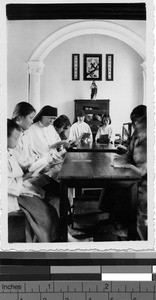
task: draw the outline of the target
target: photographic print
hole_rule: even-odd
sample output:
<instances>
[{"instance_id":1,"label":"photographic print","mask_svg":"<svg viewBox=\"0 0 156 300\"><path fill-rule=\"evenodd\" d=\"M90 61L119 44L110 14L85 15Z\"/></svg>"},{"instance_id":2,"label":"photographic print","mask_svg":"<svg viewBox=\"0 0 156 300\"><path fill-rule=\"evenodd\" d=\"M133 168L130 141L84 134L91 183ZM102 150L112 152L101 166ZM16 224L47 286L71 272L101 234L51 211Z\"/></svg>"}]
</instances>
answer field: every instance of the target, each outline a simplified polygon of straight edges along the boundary
<instances>
[{"instance_id":1,"label":"photographic print","mask_svg":"<svg viewBox=\"0 0 156 300\"><path fill-rule=\"evenodd\" d=\"M102 80L102 54L84 54L84 80Z\"/></svg>"},{"instance_id":2,"label":"photographic print","mask_svg":"<svg viewBox=\"0 0 156 300\"><path fill-rule=\"evenodd\" d=\"M1 48L3 67L1 104L2 108L2 157L1 161L2 173L2 248L7 250L84 251L107 251L152 249L153 245L153 148L154 131L153 112L153 49L152 18L146 20L147 10L152 17L153 9L145 2L133 3L96 3L96 11L91 3L64 4L58 3L52 4L30 3L10 4L5 5L5 14L2 19L4 28ZM91 97L91 83L96 83L96 97ZM115 67L113 62L115 57Z\"/></svg>"}]
</instances>

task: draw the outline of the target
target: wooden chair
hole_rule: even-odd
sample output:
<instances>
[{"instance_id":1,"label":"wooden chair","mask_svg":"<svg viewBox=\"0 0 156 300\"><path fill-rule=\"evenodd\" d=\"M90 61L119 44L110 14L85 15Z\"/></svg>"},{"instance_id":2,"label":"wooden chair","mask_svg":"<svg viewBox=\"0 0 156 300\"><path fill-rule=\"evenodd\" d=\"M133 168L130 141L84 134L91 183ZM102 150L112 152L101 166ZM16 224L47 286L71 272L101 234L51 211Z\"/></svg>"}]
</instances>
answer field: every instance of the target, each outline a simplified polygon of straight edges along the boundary
<instances>
[{"instance_id":1,"label":"wooden chair","mask_svg":"<svg viewBox=\"0 0 156 300\"><path fill-rule=\"evenodd\" d=\"M122 140L125 141L129 140L131 136L132 132L132 123L123 123L122 130Z\"/></svg>"}]
</instances>

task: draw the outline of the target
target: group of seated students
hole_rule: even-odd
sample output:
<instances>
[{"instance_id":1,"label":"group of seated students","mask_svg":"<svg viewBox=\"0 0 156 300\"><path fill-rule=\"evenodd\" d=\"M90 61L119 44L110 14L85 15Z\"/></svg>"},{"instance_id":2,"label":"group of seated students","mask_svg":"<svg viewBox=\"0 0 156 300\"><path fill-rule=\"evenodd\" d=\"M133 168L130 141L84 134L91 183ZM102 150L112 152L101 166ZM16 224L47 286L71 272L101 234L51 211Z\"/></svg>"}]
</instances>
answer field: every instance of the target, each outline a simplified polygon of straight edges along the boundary
<instances>
[{"instance_id":1,"label":"group of seated students","mask_svg":"<svg viewBox=\"0 0 156 300\"><path fill-rule=\"evenodd\" d=\"M92 133L88 124L84 121L85 115L83 111L78 112L77 119L72 126L68 117L64 115L57 116L57 108L48 105L43 107L36 116L36 111L32 105L26 102L21 102L16 105L12 115L12 119L8 119L7 124L8 171L8 211L10 215L17 211L22 211L26 218L28 226L27 231L26 242L54 242L59 241L59 182L57 178L63 162L65 153L71 142L81 139L84 133L89 134L87 139L92 142L93 138ZM143 179L140 185L140 192L143 196L138 197L139 207L146 207L147 199L145 201L145 189L147 193L146 181L147 175L146 164L147 160L146 153L147 142L146 135L146 107L141 105L131 113L131 119L134 127L134 131L125 156L134 168L141 173ZM100 127L95 138L96 142L104 134L108 134L111 142L113 137L110 115L104 115L102 121L102 127ZM78 241L68 233L68 242ZM66 130L70 128L69 137L66 136ZM20 225L19 227L19 234L16 241L20 241Z\"/></svg>"},{"instance_id":2,"label":"group of seated students","mask_svg":"<svg viewBox=\"0 0 156 300\"><path fill-rule=\"evenodd\" d=\"M33 242L48 242L59 241L59 182L57 178L59 172L63 161L65 150L70 144L64 132L71 126L68 116L62 115L57 118L57 108L47 106L43 107L37 115L33 106L26 102L19 102L16 106L13 112L12 119L7 119L7 137L8 159L8 209L9 215L17 211L23 211L29 225L29 231L27 227L27 234L26 241ZM77 241L68 232L68 241L71 242ZM19 234L13 238L20 240L20 224L19 226ZM11 236L9 240L14 240Z\"/></svg>"}]
</instances>

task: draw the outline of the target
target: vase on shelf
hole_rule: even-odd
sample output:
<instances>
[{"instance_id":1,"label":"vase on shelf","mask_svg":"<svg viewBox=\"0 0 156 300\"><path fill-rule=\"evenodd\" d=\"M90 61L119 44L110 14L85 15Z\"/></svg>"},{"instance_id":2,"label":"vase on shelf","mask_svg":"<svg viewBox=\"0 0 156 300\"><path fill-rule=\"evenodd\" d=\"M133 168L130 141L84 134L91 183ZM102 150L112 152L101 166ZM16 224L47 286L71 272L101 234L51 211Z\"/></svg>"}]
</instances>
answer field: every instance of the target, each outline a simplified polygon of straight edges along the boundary
<instances>
[{"instance_id":1,"label":"vase on shelf","mask_svg":"<svg viewBox=\"0 0 156 300\"><path fill-rule=\"evenodd\" d=\"M98 89L96 84L94 80L93 81L90 87L91 91L91 100L96 100L97 96L97 91Z\"/></svg>"}]
</instances>

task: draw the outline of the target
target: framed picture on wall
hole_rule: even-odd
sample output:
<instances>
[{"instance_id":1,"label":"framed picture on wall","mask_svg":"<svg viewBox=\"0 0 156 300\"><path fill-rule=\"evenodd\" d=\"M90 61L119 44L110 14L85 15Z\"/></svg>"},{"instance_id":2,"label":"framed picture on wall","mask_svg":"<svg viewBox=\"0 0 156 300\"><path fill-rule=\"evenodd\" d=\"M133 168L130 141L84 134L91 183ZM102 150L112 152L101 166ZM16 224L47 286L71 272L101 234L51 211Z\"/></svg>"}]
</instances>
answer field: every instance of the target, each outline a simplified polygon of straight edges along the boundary
<instances>
[{"instance_id":1,"label":"framed picture on wall","mask_svg":"<svg viewBox=\"0 0 156 300\"><path fill-rule=\"evenodd\" d=\"M102 80L102 54L84 54L83 71L84 69L83 79L86 80Z\"/></svg>"},{"instance_id":2,"label":"framed picture on wall","mask_svg":"<svg viewBox=\"0 0 156 300\"><path fill-rule=\"evenodd\" d=\"M80 55L78 54L72 54L72 80L80 80Z\"/></svg>"},{"instance_id":3,"label":"framed picture on wall","mask_svg":"<svg viewBox=\"0 0 156 300\"><path fill-rule=\"evenodd\" d=\"M106 81L113 81L114 79L114 55L112 54L106 54Z\"/></svg>"}]
</instances>

